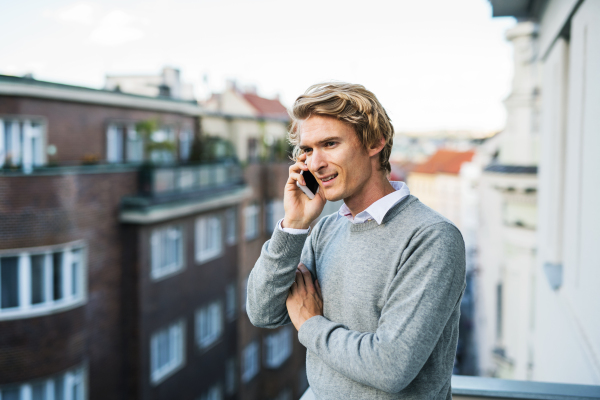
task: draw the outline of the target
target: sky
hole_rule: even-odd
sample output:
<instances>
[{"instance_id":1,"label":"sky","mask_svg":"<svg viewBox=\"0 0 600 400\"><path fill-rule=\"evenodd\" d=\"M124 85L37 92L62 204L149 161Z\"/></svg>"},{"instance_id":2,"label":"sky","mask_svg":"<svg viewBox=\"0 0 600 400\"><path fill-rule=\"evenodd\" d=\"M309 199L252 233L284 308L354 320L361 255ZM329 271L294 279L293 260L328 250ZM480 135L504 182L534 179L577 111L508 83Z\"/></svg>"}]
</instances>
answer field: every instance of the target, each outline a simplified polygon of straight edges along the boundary
<instances>
[{"instance_id":1,"label":"sky","mask_svg":"<svg viewBox=\"0 0 600 400\"><path fill-rule=\"evenodd\" d=\"M512 47L505 39L505 31L516 23L512 18L492 18L489 0L369 0L306 0L293 2L282 0L126 0L114 1L30 0L23 2L0 0L3 16L0 28L0 74L17 75L32 73L36 79L102 89L106 74L158 74L164 65L180 68L183 81L193 83L198 99L222 90L227 80L235 79L239 86L256 86L259 94L269 98L278 95L286 107L312 83L335 80L363 84L376 95L388 112L397 131L466 130L484 131L499 130L504 127L506 115L502 101L509 94L512 71Z\"/></svg>"}]
</instances>

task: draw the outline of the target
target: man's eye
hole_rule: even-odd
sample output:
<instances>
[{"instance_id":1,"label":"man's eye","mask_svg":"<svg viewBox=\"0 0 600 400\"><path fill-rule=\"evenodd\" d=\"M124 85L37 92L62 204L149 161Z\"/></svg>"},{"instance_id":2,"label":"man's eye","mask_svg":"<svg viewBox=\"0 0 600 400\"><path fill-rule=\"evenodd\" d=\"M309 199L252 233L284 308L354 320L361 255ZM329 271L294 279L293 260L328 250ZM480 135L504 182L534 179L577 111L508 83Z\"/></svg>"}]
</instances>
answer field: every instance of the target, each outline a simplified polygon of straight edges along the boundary
<instances>
[{"instance_id":1,"label":"man's eye","mask_svg":"<svg viewBox=\"0 0 600 400\"><path fill-rule=\"evenodd\" d=\"M333 146L334 144L335 146L335 142L326 142L326 146L329 147Z\"/></svg>"}]
</instances>

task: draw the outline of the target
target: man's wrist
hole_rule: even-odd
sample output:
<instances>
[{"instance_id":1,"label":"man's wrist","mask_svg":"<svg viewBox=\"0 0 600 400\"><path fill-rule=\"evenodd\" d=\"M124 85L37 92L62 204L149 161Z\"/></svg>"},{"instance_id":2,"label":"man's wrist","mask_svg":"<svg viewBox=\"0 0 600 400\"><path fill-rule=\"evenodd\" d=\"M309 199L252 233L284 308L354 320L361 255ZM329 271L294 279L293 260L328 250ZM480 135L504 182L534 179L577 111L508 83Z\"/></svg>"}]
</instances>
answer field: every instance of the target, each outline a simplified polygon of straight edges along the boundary
<instances>
[{"instance_id":1,"label":"man's wrist","mask_svg":"<svg viewBox=\"0 0 600 400\"><path fill-rule=\"evenodd\" d=\"M288 220L285 217L281 222L282 229L283 228L300 229L305 230L309 228L310 226L310 222L308 223L302 221Z\"/></svg>"}]
</instances>

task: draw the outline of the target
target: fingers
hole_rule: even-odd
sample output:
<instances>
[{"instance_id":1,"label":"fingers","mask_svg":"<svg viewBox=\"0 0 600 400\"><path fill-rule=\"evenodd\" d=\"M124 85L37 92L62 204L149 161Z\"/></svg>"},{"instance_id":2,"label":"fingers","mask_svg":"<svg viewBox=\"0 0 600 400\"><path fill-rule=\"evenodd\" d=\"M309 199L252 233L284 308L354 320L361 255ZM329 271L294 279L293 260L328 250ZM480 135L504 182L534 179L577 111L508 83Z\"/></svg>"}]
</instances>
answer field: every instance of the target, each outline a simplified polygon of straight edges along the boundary
<instances>
[{"instance_id":1,"label":"fingers","mask_svg":"<svg viewBox=\"0 0 600 400\"><path fill-rule=\"evenodd\" d=\"M306 288L309 293L314 293L315 291L314 285L313 283L311 274L304 264L300 263L298 266L297 272L299 270L304 279L304 284Z\"/></svg>"},{"instance_id":2,"label":"fingers","mask_svg":"<svg viewBox=\"0 0 600 400\"><path fill-rule=\"evenodd\" d=\"M317 292L320 298L323 299L323 298L320 286L318 279L316 281L315 279L315 284Z\"/></svg>"}]
</instances>

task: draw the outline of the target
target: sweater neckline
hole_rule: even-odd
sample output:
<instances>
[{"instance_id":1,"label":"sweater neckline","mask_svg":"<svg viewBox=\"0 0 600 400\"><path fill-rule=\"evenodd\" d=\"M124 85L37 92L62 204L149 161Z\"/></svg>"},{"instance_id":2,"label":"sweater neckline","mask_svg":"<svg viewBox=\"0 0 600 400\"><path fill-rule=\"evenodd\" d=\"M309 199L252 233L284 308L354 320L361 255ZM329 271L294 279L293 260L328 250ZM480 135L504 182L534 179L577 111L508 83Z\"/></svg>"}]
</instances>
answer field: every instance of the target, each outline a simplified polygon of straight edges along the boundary
<instances>
[{"instance_id":1,"label":"sweater neckline","mask_svg":"<svg viewBox=\"0 0 600 400\"><path fill-rule=\"evenodd\" d=\"M381 225L383 226L392 219L398 214L405 208L417 200L416 196L410 195L404 199L390 209L383 219ZM360 224L354 224L350 221L346 220L349 225L350 223L350 232L358 232L370 230L380 226L376 220L372 219Z\"/></svg>"}]
</instances>

